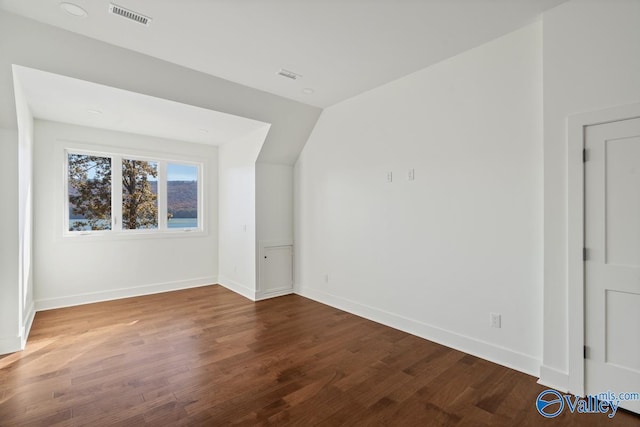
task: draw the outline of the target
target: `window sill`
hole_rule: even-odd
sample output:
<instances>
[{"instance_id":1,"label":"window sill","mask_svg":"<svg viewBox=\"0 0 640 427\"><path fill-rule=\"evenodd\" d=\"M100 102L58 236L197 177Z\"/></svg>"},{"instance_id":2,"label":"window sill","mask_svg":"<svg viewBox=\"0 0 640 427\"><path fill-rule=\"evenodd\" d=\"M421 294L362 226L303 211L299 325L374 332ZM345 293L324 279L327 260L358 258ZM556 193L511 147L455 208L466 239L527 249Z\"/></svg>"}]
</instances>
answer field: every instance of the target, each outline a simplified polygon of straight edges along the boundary
<instances>
[{"instance_id":1,"label":"window sill","mask_svg":"<svg viewBox=\"0 0 640 427\"><path fill-rule=\"evenodd\" d=\"M207 231L202 229L173 229L164 231L152 230L138 230L116 231L91 231L69 232L64 232L62 236L64 240L73 241L100 240L110 241L117 240L134 240L157 239L168 239L206 237L209 235Z\"/></svg>"}]
</instances>

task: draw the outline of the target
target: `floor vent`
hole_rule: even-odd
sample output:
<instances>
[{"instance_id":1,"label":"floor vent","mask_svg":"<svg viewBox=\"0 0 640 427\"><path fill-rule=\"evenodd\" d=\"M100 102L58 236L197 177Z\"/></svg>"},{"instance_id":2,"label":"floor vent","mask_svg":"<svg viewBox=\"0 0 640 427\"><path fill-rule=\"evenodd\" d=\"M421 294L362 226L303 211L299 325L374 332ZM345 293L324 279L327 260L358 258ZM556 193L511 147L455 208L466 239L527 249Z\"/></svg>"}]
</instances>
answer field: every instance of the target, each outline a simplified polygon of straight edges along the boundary
<instances>
[{"instance_id":1,"label":"floor vent","mask_svg":"<svg viewBox=\"0 0 640 427\"><path fill-rule=\"evenodd\" d=\"M109 12L113 14L117 15L135 22L146 26L150 26L151 18L141 14L133 11L114 4L109 4Z\"/></svg>"}]
</instances>

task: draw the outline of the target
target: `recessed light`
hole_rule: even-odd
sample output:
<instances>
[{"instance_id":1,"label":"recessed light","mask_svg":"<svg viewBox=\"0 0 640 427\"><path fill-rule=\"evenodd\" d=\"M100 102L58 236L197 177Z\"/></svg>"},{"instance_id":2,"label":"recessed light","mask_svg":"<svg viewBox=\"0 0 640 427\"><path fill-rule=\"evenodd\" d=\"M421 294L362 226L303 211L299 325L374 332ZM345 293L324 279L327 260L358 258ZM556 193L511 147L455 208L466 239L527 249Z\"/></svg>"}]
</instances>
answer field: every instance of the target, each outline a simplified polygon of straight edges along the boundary
<instances>
[{"instance_id":1,"label":"recessed light","mask_svg":"<svg viewBox=\"0 0 640 427\"><path fill-rule=\"evenodd\" d=\"M87 109L87 112L92 113L90 114L98 115L102 114L102 111L95 109Z\"/></svg>"},{"instance_id":2,"label":"recessed light","mask_svg":"<svg viewBox=\"0 0 640 427\"><path fill-rule=\"evenodd\" d=\"M302 91L304 94L313 94L315 92L314 89L310 88L306 88L302 89Z\"/></svg>"},{"instance_id":3,"label":"recessed light","mask_svg":"<svg viewBox=\"0 0 640 427\"><path fill-rule=\"evenodd\" d=\"M87 11L81 7L73 3L66 2L62 2L61 1L60 6L64 11L73 16L78 17L87 17L88 15Z\"/></svg>"}]
</instances>

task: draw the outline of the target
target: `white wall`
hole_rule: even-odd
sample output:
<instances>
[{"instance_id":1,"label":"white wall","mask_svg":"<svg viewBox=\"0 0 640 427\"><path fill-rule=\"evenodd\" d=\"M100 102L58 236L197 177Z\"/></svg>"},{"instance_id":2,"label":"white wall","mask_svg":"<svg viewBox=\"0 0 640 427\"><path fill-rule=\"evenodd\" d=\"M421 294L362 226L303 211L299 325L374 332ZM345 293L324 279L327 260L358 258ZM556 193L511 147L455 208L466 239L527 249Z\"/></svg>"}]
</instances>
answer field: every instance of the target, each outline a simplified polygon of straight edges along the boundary
<instances>
[{"instance_id":1,"label":"white wall","mask_svg":"<svg viewBox=\"0 0 640 427\"><path fill-rule=\"evenodd\" d=\"M325 109L295 166L295 227L296 289L300 294L535 375L538 371L542 348L542 47L541 23L536 23L453 58ZM489 312L502 313L502 329L489 328ZM415 169L415 181L407 180L408 169ZM388 171L393 171L393 183L385 182Z\"/></svg>"},{"instance_id":2,"label":"white wall","mask_svg":"<svg viewBox=\"0 0 640 427\"><path fill-rule=\"evenodd\" d=\"M217 219L217 148L212 146L175 141L45 121L36 120L35 130L34 177L34 272L36 307L43 309L211 284L216 282L218 252ZM186 234L169 238L101 238L97 236L63 237L63 218L65 194L63 185L64 167L64 149L69 141L96 146L110 146L116 152L120 149L148 152L161 152L171 159L195 158L204 163L204 189L206 196L205 235Z\"/></svg>"},{"instance_id":3,"label":"white wall","mask_svg":"<svg viewBox=\"0 0 640 427\"><path fill-rule=\"evenodd\" d=\"M567 389L568 358L567 263L567 161L566 120L570 114L599 110L613 106L640 102L640 1L615 0L603 2L572 1L543 14L544 36L544 259L544 365L541 371L541 382L561 388Z\"/></svg>"},{"instance_id":4,"label":"white wall","mask_svg":"<svg viewBox=\"0 0 640 427\"><path fill-rule=\"evenodd\" d=\"M27 103L23 88L17 76L14 73L14 90L18 131L18 258L18 279L19 307L21 348L24 348L35 313L33 298L33 171L34 131L34 119Z\"/></svg>"},{"instance_id":5,"label":"white wall","mask_svg":"<svg viewBox=\"0 0 640 427\"><path fill-rule=\"evenodd\" d=\"M33 118L30 111L20 82L13 75L17 132L2 129L2 151L0 167L2 171L0 182L4 187L2 193L3 205L0 260L0 324L0 354L17 351L24 348L35 313L33 299L32 234L33 217L32 212L32 165L33 143Z\"/></svg>"},{"instance_id":6,"label":"white wall","mask_svg":"<svg viewBox=\"0 0 640 427\"><path fill-rule=\"evenodd\" d=\"M259 242L280 241L288 241L293 242L293 165L263 163L259 162L256 165L256 208L257 238Z\"/></svg>"},{"instance_id":7,"label":"white wall","mask_svg":"<svg viewBox=\"0 0 640 427\"><path fill-rule=\"evenodd\" d=\"M293 245L293 165L263 163L259 162L256 165L256 229L257 249L256 254L257 282L257 299L275 296L267 291L268 284L261 282L260 268L262 264L263 247ZM286 289L285 294L291 291Z\"/></svg>"},{"instance_id":8,"label":"white wall","mask_svg":"<svg viewBox=\"0 0 640 427\"><path fill-rule=\"evenodd\" d=\"M3 185L0 195L2 199L2 207L0 211L0 354L16 351L20 348L20 329L19 310L20 304L18 271L19 273L18 202L18 133L14 130L0 129L0 181Z\"/></svg>"},{"instance_id":9,"label":"white wall","mask_svg":"<svg viewBox=\"0 0 640 427\"><path fill-rule=\"evenodd\" d=\"M221 146L219 152L220 157L219 162L219 266L218 283L250 299L255 300L256 280L256 162L270 126L266 126L250 134Z\"/></svg>"}]
</instances>

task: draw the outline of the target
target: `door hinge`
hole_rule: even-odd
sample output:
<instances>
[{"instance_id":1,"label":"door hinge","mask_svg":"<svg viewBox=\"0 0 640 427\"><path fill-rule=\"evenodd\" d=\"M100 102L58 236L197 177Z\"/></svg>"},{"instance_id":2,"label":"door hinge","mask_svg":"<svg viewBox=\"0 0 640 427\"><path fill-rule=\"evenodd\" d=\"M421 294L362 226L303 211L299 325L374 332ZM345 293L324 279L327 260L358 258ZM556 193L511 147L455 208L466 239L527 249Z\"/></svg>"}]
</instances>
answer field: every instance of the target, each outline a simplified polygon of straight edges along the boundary
<instances>
[{"instance_id":1,"label":"door hinge","mask_svg":"<svg viewBox=\"0 0 640 427\"><path fill-rule=\"evenodd\" d=\"M587 259L587 248L583 248L583 261L586 261Z\"/></svg>"},{"instance_id":2,"label":"door hinge","mask_svg":"<svg viewBox=\"0 0 640 427\"><path fill-rule=\"evenodd\" d=\"M583 162L585 162L587 161L587 152L586 148L583 148L583 154L582 152Z\"/></svg>"},{"instance_id":3,"label":"door hinge","mask_svg":"<svg viewBox=\"0 0 640 427\"><path fill-rule=\"evenodd\" d=\"M583 346L583 358L586 359L587 357L587 346L585 346L587 345Z\"/></svg>"}]
</instances>

